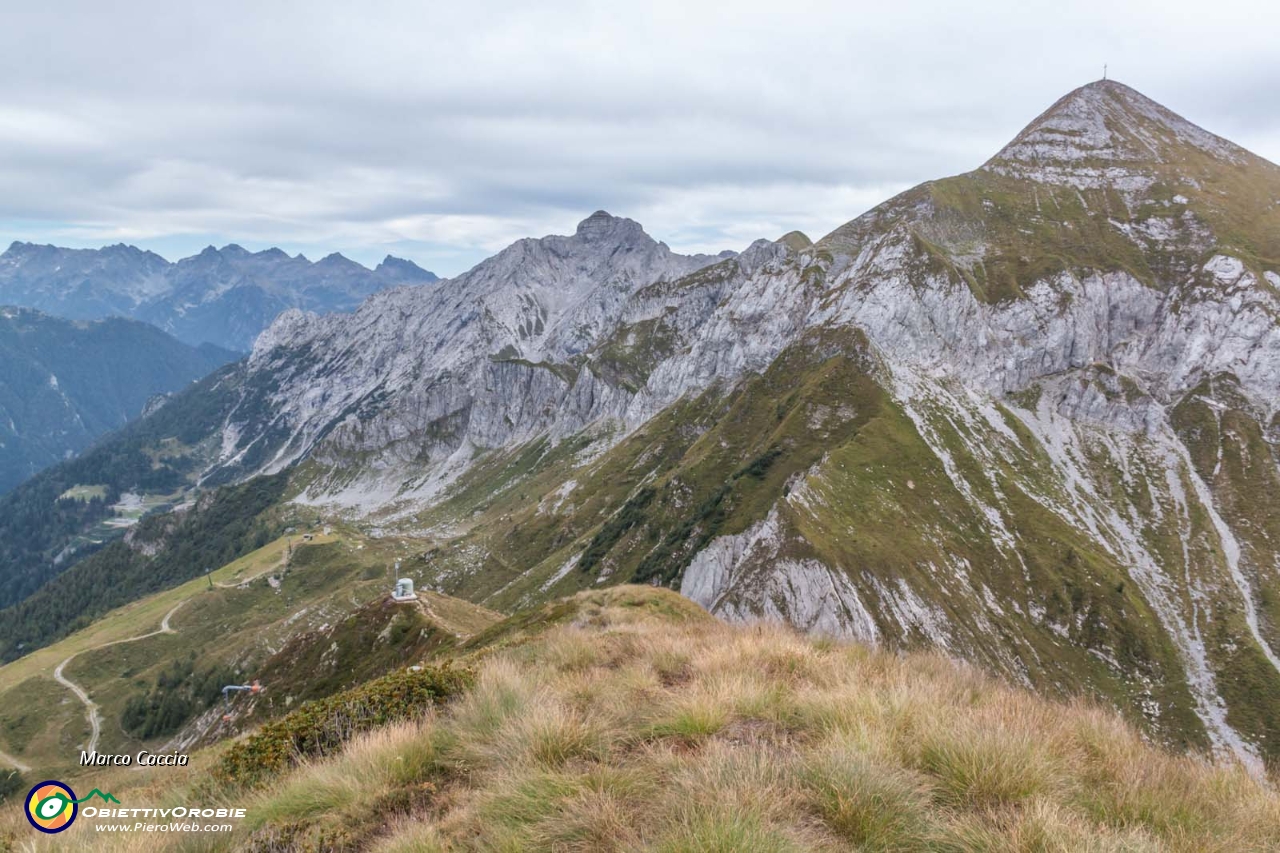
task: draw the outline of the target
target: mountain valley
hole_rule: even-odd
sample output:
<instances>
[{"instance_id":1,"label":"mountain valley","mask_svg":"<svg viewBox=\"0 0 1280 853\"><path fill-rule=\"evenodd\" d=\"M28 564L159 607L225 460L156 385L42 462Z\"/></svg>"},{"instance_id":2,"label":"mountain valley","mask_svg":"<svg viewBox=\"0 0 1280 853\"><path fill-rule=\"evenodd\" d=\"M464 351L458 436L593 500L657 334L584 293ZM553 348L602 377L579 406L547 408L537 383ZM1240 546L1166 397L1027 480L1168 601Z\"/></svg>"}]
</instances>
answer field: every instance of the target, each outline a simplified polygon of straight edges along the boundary
<instances>
[{"instance_id":1,"label":"mountain valley","mask_svg":"<svg viewBox=\"0 0 1280 853\"><path fill-rule=\"evenodd\" d=\"M145 323L120 319L80 322L62 320L31 310L0 306L0 493L7 491L40 470L82 452L99 437L161 405L166 394L178 391L219 367L237 359L237 354L212 345L189 347Z\"/></svg>"}]
</instances>

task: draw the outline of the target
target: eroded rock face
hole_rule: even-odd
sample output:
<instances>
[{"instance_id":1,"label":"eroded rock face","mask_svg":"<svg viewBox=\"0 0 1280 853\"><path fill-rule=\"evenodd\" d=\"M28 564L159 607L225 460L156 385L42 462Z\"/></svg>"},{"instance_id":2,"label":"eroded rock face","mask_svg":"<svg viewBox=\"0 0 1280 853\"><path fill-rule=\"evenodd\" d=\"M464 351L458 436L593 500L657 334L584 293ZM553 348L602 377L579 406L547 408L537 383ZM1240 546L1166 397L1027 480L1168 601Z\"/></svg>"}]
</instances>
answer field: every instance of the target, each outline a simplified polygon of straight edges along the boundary
<instances>
[{"instance_id":1,"label":"eroded rock face","mask_svg":"<svg viewBox=\"0 0 1280 853\"><path fill-rule=\"evenodd\" d=\"M271 377L272 388L263 390L253 410L265 408L283 429L269 435L239 426L223 465L240 465L253 442L267 441L270 452L256 456L251 467L277 471L314 451L333 462L355 453L371 457L367 470L342 493L315 493L373 509L398 494L406 473L399 467L414 462L428 475L402 497L426 497L459 472L472 450L509 446L547 433L560 436L624 414L635 393L598 380L586 365L585 352L634 314L627 306L647 287L668 283L714 263L736 264L732 256L681 256L649 237L636 222L598 212L582 222L573 236L522 240L462 276L428 288L404 288L377 294L350 317L286 312L258 339L247 369L255 376Z\"/></svg>"},{"instance_id":2,"label":"eroded rock face","mask_svg":"<svg viewBox=\"0 0 1280 853\"><path fill-rule=\"evenodd\" d=\"M1206 131L1127 86L1114 81L1100 81L1078 89L1060 99L982 167L987 171L1042 183L1081 189L1113 188L1125 192L1139 192L1149 189L1156 178L1152 166L1176 163L1188 147L1221 161L1242 165L1255 158L1239 146Z\"/></svg>"},{"instance_id":3,"label":"eroded rock face","mask_svg":"<svg viewBox=\"0 0 1280 853\"><path fill-rule=\"evenodd\" d=\"M573 439L589 449L557 462L559 480L522 515L487 517L484 502L436 582L511 607L594 583L654 577L729 619L785 619L804 629L905 646L933 645L1052 692L1092 691L1132 710L1163 738L1232 753L1253 764L1280 757L1279 659L1280 477L1275 446L1280 393L1280 273L1259 259L1275 258L1280 170L1117 84L1100 82L1067 95L980 170L908 191L820 240L759 241L738 255L683 257L651 239L636 223L597 212L570 236L521 241L454 281L376 294L349 318L286 313L260 338L245 370L245 400L226 425L218 474L274 471L309 457L320 464L301 500L387 516L439 506L453 483L485 484L477 462L490 453ZM791 400L839 360L875 380L885 398ZM723 399L726 412L688 424L681 457L648 432L681 432L676 413L691 400ZM732 469L697 479L710 439L738 454ZM601 499L611 467L627 454L636 483L618 498ZM764 402L741 391L758 376L777 371L795 379ZM776 405L758 436L730 438L732 422ZM782 488L767 478L774 457L789 466L807 451ZM502 581L468 587L482 571L504 571ZM811 351L834 339L860 342L828 353ZM778 367L791 353L809 349L800 367ZM536 538L550 524L571 532ZM552 499L572 481L572 500Z\"/></svg>"}]
</instances>

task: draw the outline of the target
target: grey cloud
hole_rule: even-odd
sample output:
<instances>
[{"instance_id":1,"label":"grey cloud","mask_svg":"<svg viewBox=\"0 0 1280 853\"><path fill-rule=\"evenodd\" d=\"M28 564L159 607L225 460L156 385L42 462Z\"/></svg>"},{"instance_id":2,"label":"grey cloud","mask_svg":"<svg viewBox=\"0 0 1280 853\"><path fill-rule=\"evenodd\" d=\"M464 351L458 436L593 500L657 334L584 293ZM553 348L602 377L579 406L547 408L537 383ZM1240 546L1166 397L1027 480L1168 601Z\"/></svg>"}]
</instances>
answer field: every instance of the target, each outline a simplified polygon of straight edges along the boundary
<instances>
[{"instance_id":1,"label":"grey cloud","mask_svg":"<svg viewBox=\"0 0 1280 853\"><path fill-rule=\"evenodd\" d=\"M1053 100L1111 65L1114 75L1190 117L1275 159L1280 157L1280 61L1268 41L1280 17L1271 3L1220 2L1211 16L1193 3L906 2L897 4L653 2L626 7L586 2L427 4L413 2L172 4L146 1L127 4L67 2L8 11L0 37L0 224L8 237L94 244L124 238L179 254L208 242L275 243L310 254L334 248L371 263L393 248L442 273L455 273L512 238L564 230L598 206L636 218L678 250L723 248L798 227L822 234L907 185L976 167Z\"/></svg>"}]
</instances>

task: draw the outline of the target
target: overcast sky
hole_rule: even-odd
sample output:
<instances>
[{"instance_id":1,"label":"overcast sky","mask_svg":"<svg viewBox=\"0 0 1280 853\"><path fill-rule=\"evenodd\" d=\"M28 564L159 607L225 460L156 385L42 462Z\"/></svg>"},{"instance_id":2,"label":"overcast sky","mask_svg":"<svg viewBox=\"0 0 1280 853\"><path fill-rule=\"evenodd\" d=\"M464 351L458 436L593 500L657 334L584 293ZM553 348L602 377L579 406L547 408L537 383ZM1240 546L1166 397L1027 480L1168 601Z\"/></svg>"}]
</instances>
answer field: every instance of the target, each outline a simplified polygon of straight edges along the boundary
<instances>
[{"instance_id":1,"label":"overcast sky","mask_svg":"<svg viewBox=\"0 0 1280 853\"><path fill-rule=\"evenodd\" d=\"M1280 4L1272 2L1027 2L734 2L730 3L412 2L58 2L5 4L0 35L0 237L87 247L124 240L174 258L233 241L255 250L273 245L315 257L337 250L368 264L395 253L442 274L455 274L519 237L567 232L597 207L633 218L678 251L720 250L799 228L817 238L903 188L978 166L1060 95L1101 75L1102 68L1178 113L1267 157L1280 162Z\"/></svg>"}]
</instances>

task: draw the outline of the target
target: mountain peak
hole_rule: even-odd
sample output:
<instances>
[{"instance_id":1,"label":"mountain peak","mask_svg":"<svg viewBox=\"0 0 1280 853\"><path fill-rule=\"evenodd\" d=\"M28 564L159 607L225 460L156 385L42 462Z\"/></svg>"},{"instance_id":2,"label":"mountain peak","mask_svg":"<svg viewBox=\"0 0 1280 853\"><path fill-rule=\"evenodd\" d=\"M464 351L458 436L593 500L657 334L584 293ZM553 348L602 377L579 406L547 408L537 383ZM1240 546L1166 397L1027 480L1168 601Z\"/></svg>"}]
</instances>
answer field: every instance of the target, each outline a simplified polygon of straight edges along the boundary
<instances>
[{"instance_id":1,"label":"mountain peak","mask_svg":"<svg viewBox=\"0 0 1280 853\"><path fill-rule=\"evenodd\" d=\"M1122 181L1155 165L1182 161L1193 150L1225 161L1240 162L1249 155L1243 149L1203 129L1121 82L1099 79L1067 93L1022 130L1008 145L982 167L989 171L1043 182L1087 187Z\"/></svg>"},{"instance_id":2,"label":"mountain peak","mask_svg":"<svg viewBox=\"0 0 1280 853\"><path fill-rule=\"evenodd\" d=\"M48 244L38 243L27 241L20 241L14 240L4 254L8 255L25 256L53 253L73 252L77 250L65 249Z\"/></svg>"},{"instance_id":3,"label":"mountain peak","mask_svg":"<svg viewBox=\"0 0 1280 853\"><path fill-rule=\"evenodd\" d=\"M793 230L779 238L776 242L787 246L794 251L800 251L812 247L813 243L811 239L804 233L798 230Z\"/></svg>"},{"instance_id":4,"label":"mountain peak","mask_svg":"<svg viewBox=\"0 0 1280 853\"><path fill-rule=\"evenodd\" d=\"M578 224L576 231L576 235L589 241L604 238L611 235L620 236L646 236L641 225L633 220L621 217L616 217L603 210L598 210Z\"/></svg>"},{"instance_id":5,"label":"mountain peak","mask_svg":"<svg viewBox=\"0 0 1280 853\"><path fill-rule=\"evenodd\" d=\"M396 280L405 281L417 281L430 282L439 280L437 275L424 269L412 261L388 254L384 259L374 270L375 274Z\"/></svg>"}]
</instances>

